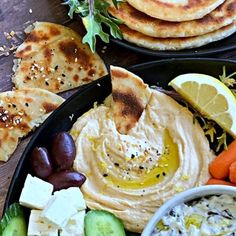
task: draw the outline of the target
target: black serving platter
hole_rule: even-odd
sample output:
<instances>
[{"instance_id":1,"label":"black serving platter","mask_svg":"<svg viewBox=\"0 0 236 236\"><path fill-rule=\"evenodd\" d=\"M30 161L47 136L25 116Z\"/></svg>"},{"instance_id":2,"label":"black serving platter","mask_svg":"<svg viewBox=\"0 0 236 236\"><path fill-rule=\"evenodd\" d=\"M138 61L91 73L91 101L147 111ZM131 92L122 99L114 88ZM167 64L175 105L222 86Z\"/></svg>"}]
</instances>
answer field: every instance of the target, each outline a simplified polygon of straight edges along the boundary
<instances>
[{"instance_id":1,"label":"black serving platter","mask_svg":"<svg viewBox=\"0 0 236 236\"><path fill-rule=\"evenodd\" d=\"M177 51L163 51L153 50L146 48L141 47L127 41L123 39L124 40L122 40L111 38L111 41L118 45L142 54L154 57L171 58L184 57L207 56L224 52L230 51L236 49L236 33L234 33L234 34L226 38L219 41L213 42L204 46L196 48Z\"/></svg>"},{"instance_id":2,"label":"black serving platter","mask_svg":"<svg viewBox=\"0 0 236 236\"><path fill-rule=\"evenodd\" d=\"M63 131L69 131L76 119L89 109L92 108L95 101L101 103L111 92L111 87L110 76L108 75L82 88L59 107L42 125L36 132L22 155L11 182L6 199L5 204L4 211L13 203L19 201L19 197L27 174L31 172L29 162L30 156L32 151L35 146L49 146L53 135L58 132ZM227 60L211 59L188 59L173 59L151 62L134 66L129 70L140 76L144 81L150 85L157 85L162 87L165 89L172 89L168 87L168 82L178 75L185 73L203 73L211 75L218 78L218 76L222 74L222 69L224 65L228 74L236 71L236 62ZM25 209L25 216L28 217L29 211ZM129 236L138 234L127 233ZM73 113L73 119L70 118Z\"/></svg>"}]
</instances>

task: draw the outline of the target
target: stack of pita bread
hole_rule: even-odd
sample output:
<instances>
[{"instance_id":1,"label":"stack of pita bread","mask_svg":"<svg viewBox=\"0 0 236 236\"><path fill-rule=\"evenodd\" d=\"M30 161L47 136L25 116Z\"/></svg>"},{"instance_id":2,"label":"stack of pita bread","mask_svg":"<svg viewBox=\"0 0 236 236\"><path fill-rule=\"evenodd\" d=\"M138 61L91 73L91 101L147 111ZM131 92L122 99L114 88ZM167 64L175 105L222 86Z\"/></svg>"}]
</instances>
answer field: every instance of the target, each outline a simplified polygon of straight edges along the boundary
<instances>
[{"instance_id":1,"label":"stack of pita bread","mask_svg":"<svg viewBox=\"0 0 236 236\"><path fill-rule=\"evenodd\" d=\"M120 3L117 9L112 5L110 0L106 0L110 3L109 13L123 22L120 27L123 34L124 39L139 46L155 50L179 50L199 47L225 38L236 32L236 0L153 0L127 0L126 2Z\"/></svg>"},{"instance_id":2,"label":"stack of pita bread","mask_svg":"<svg viewBox=\"0 0 236 236\"><path fill-rule=\"evenodd\" d=\"M44 121L50 114L54 110L63 103L64 99L62 97L55 94L60 92L69 90L97 79L107 74L107 70L103 61L97 54L93 54L87 45L82 44L82 37L70 29L60 25L44 22L36 22L30 30L25 41L19 47L16 52L17 64L14 68L15 73L12 79L15 86L15 90L0 93L0 161L7 161L16 148L21 138L25 136Z\"/></svg>"}]
</instances>

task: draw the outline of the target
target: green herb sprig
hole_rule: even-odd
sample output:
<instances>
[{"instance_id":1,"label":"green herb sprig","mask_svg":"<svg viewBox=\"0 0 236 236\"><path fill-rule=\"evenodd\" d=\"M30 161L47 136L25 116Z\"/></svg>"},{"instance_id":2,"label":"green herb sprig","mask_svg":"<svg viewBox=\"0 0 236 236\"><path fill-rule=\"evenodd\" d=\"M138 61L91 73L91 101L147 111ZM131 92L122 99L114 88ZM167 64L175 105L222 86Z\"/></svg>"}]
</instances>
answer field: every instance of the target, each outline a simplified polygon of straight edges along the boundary
<instances>
[{"instance_id":1,"label":"green herb sprig","mask_svg":"<svg viewBox=\"0 0 236 236\"><path fill-rule=\"evenodd\" d=\"M108 26L106 27L110 30L110 34L115 38L122 39L122 34L119 28L119 24L123 22L113 17L108 13L108 9L110 5L107 1L103 0L65 0L64 4L69 6L69 10L68 14L71 19L73 18L74 14L79 14L85 27L87 32L83 39L83 43L88 43L93 53L96 51L96 36L100 37L105 43L109 43L109 34L104 31L103 26ZM112 0L115 7L118 7L118 4L124 0Z\"/></svg>"}]
</instances>

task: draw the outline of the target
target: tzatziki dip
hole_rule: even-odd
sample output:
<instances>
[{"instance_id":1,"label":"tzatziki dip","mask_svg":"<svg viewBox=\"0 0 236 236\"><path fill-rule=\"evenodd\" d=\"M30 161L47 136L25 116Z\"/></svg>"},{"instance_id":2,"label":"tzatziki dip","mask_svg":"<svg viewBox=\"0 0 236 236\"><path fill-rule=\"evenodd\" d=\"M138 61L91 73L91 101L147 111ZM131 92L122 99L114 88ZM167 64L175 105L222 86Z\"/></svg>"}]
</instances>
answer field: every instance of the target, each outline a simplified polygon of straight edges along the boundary
<instances>
[{"instance_id":1,"label":"tzatziki dip","mask_svg":"<svg viewBox=\"0 0 236 236\"><path fill-rule=\"evenodd\" d=\"M183 203L175 207L164 216L161 221L158 222L155 229L152 233L152 236L174 236L178 235L189 236L197 236L202 235L206 236L221 235L226 235L231 236L236 235L236 198L229 195L223 194L224 195L205 197L187 203Z\"/></svg>"}]
</instances>

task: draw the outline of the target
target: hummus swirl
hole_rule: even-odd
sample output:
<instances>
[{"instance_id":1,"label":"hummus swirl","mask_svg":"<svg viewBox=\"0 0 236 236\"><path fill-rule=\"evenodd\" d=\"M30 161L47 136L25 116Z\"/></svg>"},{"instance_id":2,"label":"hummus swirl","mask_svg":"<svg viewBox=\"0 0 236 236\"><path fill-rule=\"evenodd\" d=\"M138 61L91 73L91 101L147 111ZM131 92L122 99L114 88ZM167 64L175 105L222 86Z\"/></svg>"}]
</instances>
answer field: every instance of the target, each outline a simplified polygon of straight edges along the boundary
<instances>
[{"instance_id":1,"label":"hummus swirl","mask_svg":"<svg viewBox=\"0 0 236 236\"><path fill-rule=\"evenodd\" d=\"M193 187L205 184L209 177L208 169L208 165L215 156L210 150L208 141L205 136L203 131L198 122L193 123L193 115L188 109L180 105L170 97L157 91L153 91L149 102L140 119L127 135L123 135L117 132L112 113L111 106L101 105L92 109L79 118L72 128L71 133L76 142L77 150L76 158L74 162L74 169L79 172L83 173L87 178L86 182L83 184L82 189L88 207L92 209L101 209L109 211L113 213L122 220L126 229L135 232L141 232L158 207L159 207L168 199L180 192Z\"/></svg>"}]
</instances>

